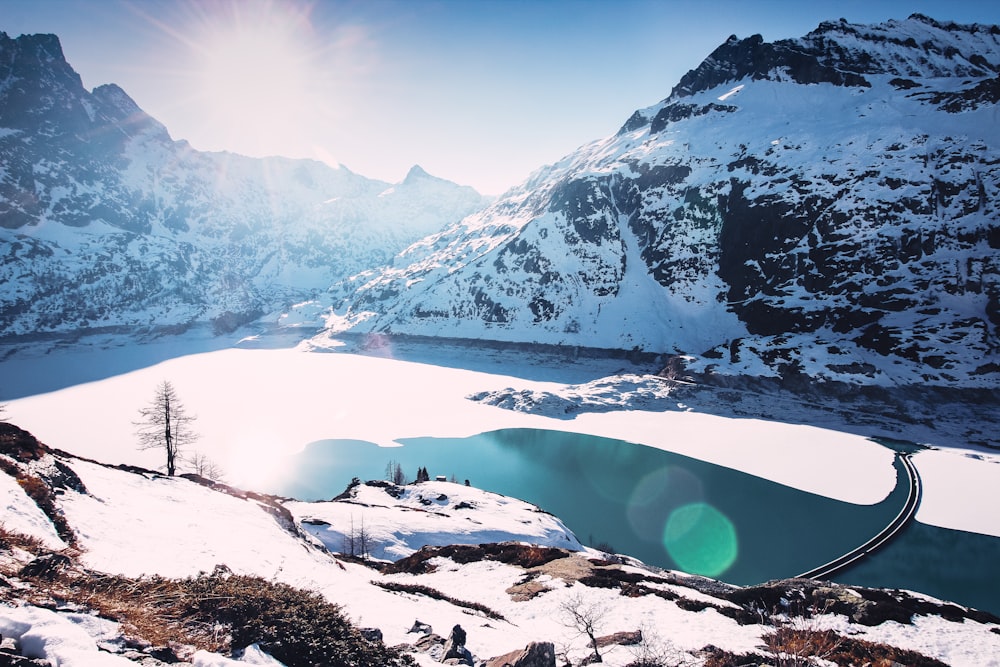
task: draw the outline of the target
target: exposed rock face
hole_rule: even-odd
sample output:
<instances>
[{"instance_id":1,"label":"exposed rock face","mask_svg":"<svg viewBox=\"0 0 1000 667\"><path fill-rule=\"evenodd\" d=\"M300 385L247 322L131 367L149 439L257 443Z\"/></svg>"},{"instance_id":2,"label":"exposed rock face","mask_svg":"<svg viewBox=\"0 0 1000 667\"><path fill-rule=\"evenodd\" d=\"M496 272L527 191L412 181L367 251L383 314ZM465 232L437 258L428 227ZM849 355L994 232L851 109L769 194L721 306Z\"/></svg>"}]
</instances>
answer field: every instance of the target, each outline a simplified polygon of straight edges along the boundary
<instances>
[{"instance_id":1,"label":"exposed rock face","mask_svg":"<svg viewBox=\"0 0 1000 667\"><path fill-rule=\"evenodd\" d=\"M550 642L532 642L523 649L514 651L488 660L485 662L486 667L555 667L556 663L554 645Z\"/></svg>"},{"instance_id":2,"label":"exposed rock face","mask_svg":"<svg viewBox=\"0 0 1000 667\"><path fill-rule=\"evenodd\" d=\"M15 460L20 462L37 461L49 452L48 448L37 440L32 434L12 424L5 422L0 422L0 453L9 456Z\"/></svg>"},{"instance_id":3,"label":"exposed rock face","mask_svg":"<svg viewBox=\"0 0 1000 667\"><path fill-rule=\"evenodd\" d=\"M641 631L638 630L634 631L622 631L596 638L596 643L599 649L614 645L625 646L634 646L642 643L643 636Z\"/></svg>"},{"instance_id":4,"label":"exposed rock face","mask_svg":"<svg viewBox=\"0 0 1000 667\"><path fill-rule=\"evenodd\" d=\"M432 177L416 166L402 183L393 185L309 160L253 159L231 154L197 152L184 141L173 141L164 126L141 110L121 88L110 84L86 92L54 35L26 35L14 39L0 32L0 337L118 327L180 330L194 322L210 322L218 333L229 332L266 312L304 300L351 273L381 265L412 242L482 207L486 201L471 189Z\"/></svg>"},{"instance_id":5,"label":"exposed rock face","mask_svg":"<svg viewBox=\"0 0 1000 667\"><path fill-rule=\"evenodd\" d=\"M800 39L766 43L758 36L730 39L683 79L663 102L634 113L617 134L594 143L544 169L488 209L406 250L390 269L357 277L337 287L340 301L331 331L385 332L696 354L691 369L724 373L804 375L856 383L920 383L993 387L1000 381L1000 209L1000 128L994 118L1000 86L1000 27L942 23L917 15L875 26L827 23Z\"/></svg>"},{"instance_id":6,"label":"exposed rock face","mask_svg":"<svg viewBox=\"0 0 1000 667\"><path fill-rule=\"evenodd\" d=\"M423 635L428 634L432 634L433 631L431 625L423 622L418 619L416 619L411 627L407 632L410 633L418 633Z\"/></svg>"},{"instance_id":7,"label":"exposed rock face","mask_svg":"<svg viewBox=\"0 0 1000 667\"><path fill-rule=\"evenodd\" d=\"M442 656L439 661L446 664L456 664L473 665L474 661L471 652L466 648L465 644L467 637L466 633L460 625L455 625L444 645Z\"/></svg>"}]
</instances>

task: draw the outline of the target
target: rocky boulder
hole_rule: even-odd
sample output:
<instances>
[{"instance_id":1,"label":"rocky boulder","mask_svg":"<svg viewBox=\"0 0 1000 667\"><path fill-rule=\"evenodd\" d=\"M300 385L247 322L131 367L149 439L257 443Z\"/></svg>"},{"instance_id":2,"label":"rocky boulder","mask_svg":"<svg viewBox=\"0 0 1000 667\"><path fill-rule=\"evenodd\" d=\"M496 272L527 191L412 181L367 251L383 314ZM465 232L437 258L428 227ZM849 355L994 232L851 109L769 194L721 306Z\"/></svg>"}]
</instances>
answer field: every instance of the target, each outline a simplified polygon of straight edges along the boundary
<instances>
[{"instance_id":1,"label":"rocky boulder","mask_svg":"<svg viewBox=\"0 0 1000 667\"><path fill-rule=\"evenodd\" d=\"M485 662L485 667L555 667L556 661L554 646L552 642L532 642L523 649L513 651L509 653L489 659Z\"/></svg>"}]
</instances>

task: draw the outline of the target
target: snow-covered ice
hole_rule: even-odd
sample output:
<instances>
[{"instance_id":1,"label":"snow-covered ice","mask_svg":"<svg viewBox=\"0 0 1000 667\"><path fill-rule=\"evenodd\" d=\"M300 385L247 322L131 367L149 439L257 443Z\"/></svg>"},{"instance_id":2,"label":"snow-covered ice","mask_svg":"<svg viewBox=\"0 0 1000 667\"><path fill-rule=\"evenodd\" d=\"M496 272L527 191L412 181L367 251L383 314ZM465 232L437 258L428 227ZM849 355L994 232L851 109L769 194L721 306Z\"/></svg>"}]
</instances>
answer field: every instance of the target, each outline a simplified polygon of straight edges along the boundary
<instances>
[{"instance_id":1,"label":"snow-covered ice","mask_svg":"<svg viewBox=\"0 0 1000 667\"><path fill-rule=\"evenodd\" d=\"M524 379L539 376L538 359L502 359L467 371L442 352L441 365L394 359L388 342L380 357L338 352L311 352L306 349L232 349L182 356L119 375L9 402L8 417L43 441L86 457L154 468L162 464L157 452L135 450L134 425L138 409L148 404L156 383L168 378L181 396L201 436L196 447L225 468L231 482L252 488L271 484L289 458L310 443L331 438L364 440L390 447L411 436L464 437L502 428L533 428L578 432L648 445L739 470L806 491L857 504L873 504L885 498L897 483L890 450L861 436L809 426L680 411L625 410L585 413L568 420L507 410L470 401L468 395L514 387L557 393L571 383ZM967 497L989 501L1000 492L1000 469L995 456L960 457L946 452L916 456L916 465L926 480L918 521L1000 537L1000 514L968 511ZM581 361L572 382L586 372L586 361ZM567 371L553 368L552 377L564 378Z\"/></svg>"},{"instance_id":2,"label":"snow-covered ice","mask_svg":"<svg viewBox=\"0 0 1000 667\"><path fill-rule=\"evenodd\" d=\"M136 451L133 422L139 409L149 403L156 383L169 378L190 414L197 415L198 448L220 463L233 482L251 487L272 477L282 458L300 451L309 443L332 438L364 440L391 447L400 439L414 437L465 437L501 428L530 428L560 430L611 437L665 449L745 471L784 484L848 502L871 504L884 499L896 484L889 451L861 437L807 426L679 412L633 411L582 415L570 422L540 415L523 414L475 403L465 397L479 392L504 389L513 383L533 389L556 391L564 384L514 378L518 364L514 359L487 372L353 354L305 352L301 349L271 350L230 349L176 358L129 373L9 403L10 418L44 442L57 444L73 453L101 460L155 467L161 465L158 453ZM852 484L842 483L848 471Z\"/></svg>"}]
</instances>

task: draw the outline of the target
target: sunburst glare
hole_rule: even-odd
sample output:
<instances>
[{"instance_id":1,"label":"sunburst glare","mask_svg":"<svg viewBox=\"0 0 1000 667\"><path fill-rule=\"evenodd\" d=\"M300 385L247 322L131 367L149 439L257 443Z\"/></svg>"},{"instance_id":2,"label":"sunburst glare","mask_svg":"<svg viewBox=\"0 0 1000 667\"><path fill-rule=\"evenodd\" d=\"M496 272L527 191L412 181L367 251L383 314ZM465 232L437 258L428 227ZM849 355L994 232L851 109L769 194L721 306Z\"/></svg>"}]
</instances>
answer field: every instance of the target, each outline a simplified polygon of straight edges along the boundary
<instances>
[{"instance_id":1,"label":"sunburst glare","mask_svg":"<svg viewBox=\"0 0 1000 667\"><path fill-rule=\"evenodd\" d=\"M240 26L231 33L218 36L204 55L204 66L201 71L199 91L208 103L207 110L219 120L234 123L240 132L265 134L281 131L282 126L295 124L297 117L313 103L307 83L308 57L284 31L268 26Z\"/></svg>"},{"instance_id":2,"label":"sunburst glare","mask_svg":"<svg viewBox=\"0 0 1000 667\"><path fill-rule=\"evenodd\" d=\"M356 26L316 29L311 20L311 5L298 2L278 2L266 0L191 3L184 6L186 30L173 29L147 16L171 41L183 45L172 72L188 82L182 88L190 93L176 104L195 108L205 129L195 147L204 150L229 150L257 157L272 155L310 157L332 162L331 147L318 144L313 138L321 134L320 130L336 123L350 101L351 89L365 65L365 36Z\"/></svg>"}]
</instances>

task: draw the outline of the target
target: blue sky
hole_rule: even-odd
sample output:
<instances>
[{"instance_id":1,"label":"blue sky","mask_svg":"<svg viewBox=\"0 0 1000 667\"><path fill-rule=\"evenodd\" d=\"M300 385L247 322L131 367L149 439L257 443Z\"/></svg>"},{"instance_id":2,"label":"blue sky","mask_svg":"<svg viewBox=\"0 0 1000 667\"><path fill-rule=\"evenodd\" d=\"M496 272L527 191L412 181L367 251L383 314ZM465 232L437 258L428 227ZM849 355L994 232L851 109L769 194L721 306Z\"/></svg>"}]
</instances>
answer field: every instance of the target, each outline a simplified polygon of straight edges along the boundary
<instances>
[{"instance_id":1,"label":"blue sky","mask_svg":"<svg viewBox=\"0 0 1000 667\"><path fill-rule=\"evenodd\" d=\"M853 23L875 23L920 12L937 19L1000 24L1000 6L981 0L922 1L788 1L590 0L319 0L312 2L265 0L0 0L0 30L9 34L56 33L67 57L88 88L111 82L119 84L149 113L165 124L173 136L203 150L229 150L255 156L272 154L322 159L371 177L398 182L415 163L432 173L495 195L523 180L537 167L556 161L584 143L614 133L633 111L663 99L677 81L730 35L762 34L767 41L804 35L824 20L844 18Z\"/></svg>"}]
</instances>

